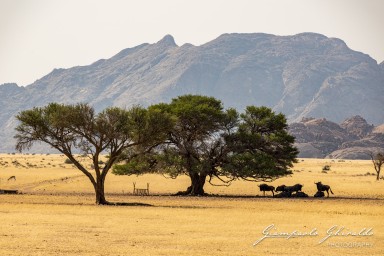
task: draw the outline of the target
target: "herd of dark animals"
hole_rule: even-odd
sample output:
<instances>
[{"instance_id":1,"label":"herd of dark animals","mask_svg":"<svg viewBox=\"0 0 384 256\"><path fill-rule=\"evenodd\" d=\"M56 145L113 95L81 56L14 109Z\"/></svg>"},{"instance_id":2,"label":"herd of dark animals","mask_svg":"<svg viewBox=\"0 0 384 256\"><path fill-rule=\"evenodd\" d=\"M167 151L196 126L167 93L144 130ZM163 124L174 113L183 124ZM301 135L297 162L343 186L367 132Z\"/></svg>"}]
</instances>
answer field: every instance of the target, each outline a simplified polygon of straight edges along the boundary
<instances>
[{"instance_id":1,"label":"herd of dark animals","mask_svg":"<svg viewBox=\"0 0 384 256\"><path fill-rule=\"evenodd\" d=\"M276 188L276 190L274 186L268 185L264 183L265 184L262 184L258 185L260 189L264 194L265 197L265 192L268 191L272 192L273 197L283 198L288 197L308 197L307 193L302 192L303 185L299 184L296 184L292 186L281 185ZM323 191L327 191L327 195L329 198L329 190L333 195L333 192L330 187L329 185L325 185L320 182L316 182L317 190L318 190L314 196L315 197L324 197L325 195ZM274 192L281 192L277 194L276 193L276 196Z\"/></svg>"}]
</instances>

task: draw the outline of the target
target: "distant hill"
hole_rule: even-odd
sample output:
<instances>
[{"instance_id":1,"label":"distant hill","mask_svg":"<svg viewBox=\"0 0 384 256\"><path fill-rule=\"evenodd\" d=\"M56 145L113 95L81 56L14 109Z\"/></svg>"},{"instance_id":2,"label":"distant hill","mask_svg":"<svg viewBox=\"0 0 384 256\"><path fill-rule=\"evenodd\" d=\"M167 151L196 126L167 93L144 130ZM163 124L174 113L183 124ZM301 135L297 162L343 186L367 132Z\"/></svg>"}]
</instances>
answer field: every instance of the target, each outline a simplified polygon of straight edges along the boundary
<instances>
[{"instance_id":1,"label":"distant hill","mask_svg":"<svg viewBox=\"0 0 384 256\"><path fill-rule=\"evenodd\" d=\"M85 102L92 104L98 111L108 106L129 106L133 104L141 104L145 106L153 103L166 102L176 96L188 93L213 96L223 101L225 107L234 107L241 110L247 105L264 105L286 114L290 122L297 122L306 117L325 118L334 122L339 122L351 116L358 115L363 116L368 122L376 125L384 123L384 100L384 63L379 64L368 55L349 49L342 40L313 33L306 33L290 36L278 36L267 34L257 33L253 34L225 34L201 46L186 44L178 46L169 34L155 44L144 44L123 50L111 58L99 60L87 66L79 66L67 69L56 69L27 87L20 87L15 84L6 84L0 85L0 152L14 151L14 128L16 124L14 116L21 110L44 105L50 102L70 103Z\"/></svg>"},{"instance_id":2,"label":"distant hill","mask_svg":"<svg viewBox=\"0 0 384 256\"><path fill-rule=\"evenodd\" d=\"M324 158L362 159L369 159L369 153L372 152L384 151L384 131L382 128L384 125L379 126L369 125L363 117L359 116L354 116L345 120L340 124L329 121L324 118L319 119L311 118L305 118L300 122L290 124L290 132L296 139L296 145L300 152L299 157Z\"/></svg>"}]
</instances>

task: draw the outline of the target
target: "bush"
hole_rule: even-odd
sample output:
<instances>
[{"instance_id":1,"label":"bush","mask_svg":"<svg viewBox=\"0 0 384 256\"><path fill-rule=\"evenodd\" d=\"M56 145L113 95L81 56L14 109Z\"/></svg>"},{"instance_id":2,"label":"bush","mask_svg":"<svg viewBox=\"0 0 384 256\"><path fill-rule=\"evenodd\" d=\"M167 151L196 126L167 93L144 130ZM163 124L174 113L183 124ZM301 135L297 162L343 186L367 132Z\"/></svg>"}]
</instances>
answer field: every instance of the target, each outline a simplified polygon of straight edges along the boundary
<instances>
[{"instance_id":1,"label":"bush","mask_svg":"<svg viewBox=\"0 0 384 256\"><path fill-rule=\"evenodd\" d=\"M322 170L325 171L329 171L331 169L329 165L325 165Z\"/></svg>"},{"instance_id":2,"label":"bush","mask_svg":"<svg viewBox=\"0 0 384 256\"><path fill-rule=\"evenodd\" d=\"M68 158L63 162L66 164L73 164L73 162Z\"/></svg>"}]
</instances>

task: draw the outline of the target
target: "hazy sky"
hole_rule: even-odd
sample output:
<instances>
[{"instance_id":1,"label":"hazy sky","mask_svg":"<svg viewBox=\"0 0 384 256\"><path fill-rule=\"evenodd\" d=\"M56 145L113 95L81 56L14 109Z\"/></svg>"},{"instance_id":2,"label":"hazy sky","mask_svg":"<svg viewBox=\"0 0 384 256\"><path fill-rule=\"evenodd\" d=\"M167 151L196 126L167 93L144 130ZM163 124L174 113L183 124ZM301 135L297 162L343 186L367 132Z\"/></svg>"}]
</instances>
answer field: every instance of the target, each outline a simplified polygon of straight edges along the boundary
<instances>
[{"instance_id":1,"label":"hazy sky","mask_svg":"<svg viewBox=\"0 0 384 256\"><path fill-rule=\"evenodd\" d=\"M212 40L221 34L234 32L243 33L261 32L279 35L291 35L303 32L315 32L344 40L351 49L366 53L379 62L384 61L384 0L220 0L74 0L0 0L0 83L15 82L24 86L32 83L56 68L67 68L79 65L87 65L101 58L109 58L123 49L135 46L142 43L155 43L167 34L173 35L177 44L191 43L197 46Z\"/></svg>"}]
</instances>

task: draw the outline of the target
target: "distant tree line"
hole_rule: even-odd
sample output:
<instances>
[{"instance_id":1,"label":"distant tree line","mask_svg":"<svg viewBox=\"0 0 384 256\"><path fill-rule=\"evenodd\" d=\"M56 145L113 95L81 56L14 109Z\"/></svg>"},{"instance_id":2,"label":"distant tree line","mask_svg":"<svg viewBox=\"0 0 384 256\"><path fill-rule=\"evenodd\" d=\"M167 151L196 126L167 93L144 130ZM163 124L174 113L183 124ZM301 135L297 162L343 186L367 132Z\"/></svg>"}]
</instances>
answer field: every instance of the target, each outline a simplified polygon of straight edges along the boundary
<instances>
[{"instance_id":1,"label":"distant tree line","mask_svg":"<svg viewBox=\"0 0 384 256\"><path fill-rule=\"evenodd\" d=\"M204 186L207 181L213 185L228 185L233 181L239 179L251 181L270 181L292 173L289 169L296 160L298 152L294 145L294 137L288 134L286 117L282 114L277 114L267 107L248 106L242 114L233 109L224 109L221 101L211 97L196 95L184 95L173 99L170 103L162 103L146 107L136 106L126 109L111 107L97 113L87 104L69 105L54 103L20 112L16 117L19 123L16 129L16 149L22 151L31 148L35 142L43 142L63 153L82 173L88 177L94 188L96 197L96 204L109 204L105 197L104 189L105 179L110 170L119 175L138 175L146 173L158 173L175 178L180 175L188 175L191 181L190 186L178 194L187 195L205 195ZM94 170L87 168L79 158L78 152L91 158ZM107 162L99 161L101 154L108 154Z\"/></svg>"}]
</instances>

